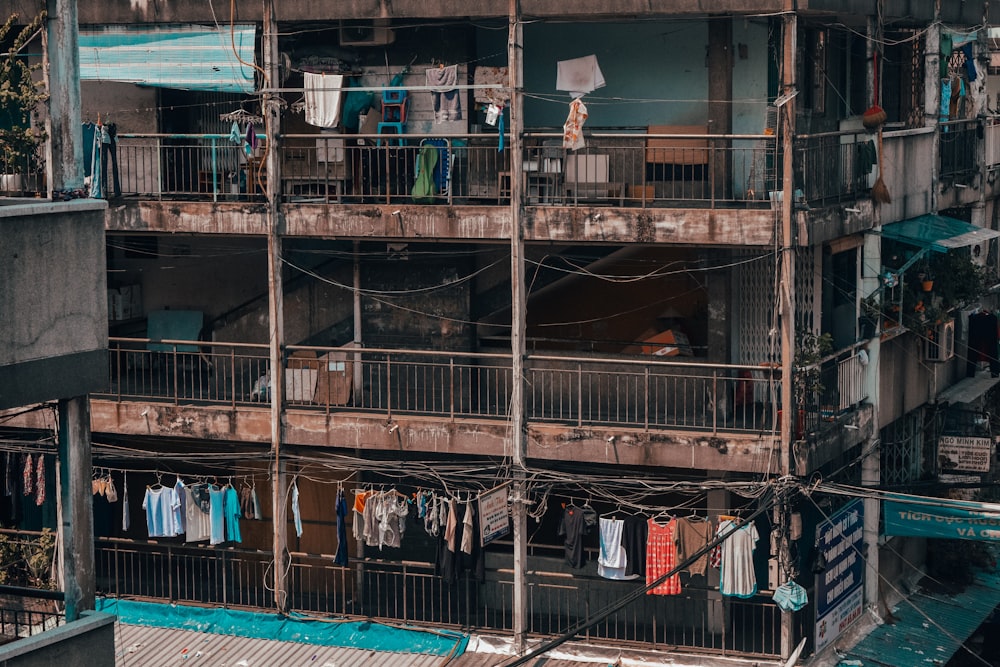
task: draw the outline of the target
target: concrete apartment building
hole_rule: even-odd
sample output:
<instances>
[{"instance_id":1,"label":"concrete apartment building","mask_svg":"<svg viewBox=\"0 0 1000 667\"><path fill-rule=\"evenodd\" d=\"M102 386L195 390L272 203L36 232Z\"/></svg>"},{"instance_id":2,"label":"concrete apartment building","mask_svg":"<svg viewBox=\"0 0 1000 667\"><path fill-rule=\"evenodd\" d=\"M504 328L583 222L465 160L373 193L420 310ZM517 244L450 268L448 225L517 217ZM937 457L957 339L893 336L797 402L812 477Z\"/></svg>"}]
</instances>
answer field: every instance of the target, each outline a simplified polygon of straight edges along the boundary
<instances>
[{"instance_id":1,"label":"concrete apartment building","mask_svg":"<svg viewBox=\"0 0 1000 667\"><path fill-rule=\"evenodd\" d=\"M529 640L576 636L594 644L778 664L797 648L820 664L868 609L884 616L923 571L932 539L882 531L880 496L852 491L862 486L929 495L926 482L955 480L967 487L992 480L992 441L983 405L998 377L994 297L1000 132L990 100L989 3L924 1L576 2L569 7L525 0L498 7L435 2L108 2L78 6L83 161L91 196L109 200L105 215L109 350L107 388L91 393L96 591L100 595L401 622L507 637L521 653ZM243 499L240 542L162 534L144 522L143 501L179 480L215 493L229 486ZM9 467L48 451L52 417L44 409L5 418ZM720 526L741 531L740 548L722 539L722 559L654 582L675 563L713 544ZM51 520L16 493L0 500L8 529L30 533ZM7 196L52 196L42 165L2 181ZM772 593L792 580L807 591L809 603L789 610ZM989 613L988 608L948 634L949 657ZM469 541L449 550L444 505ZM31 18L43 3L13 0L8 9ZM674 547L679 531L689 534L687 552Z\"/></svg>"}]
</instances>

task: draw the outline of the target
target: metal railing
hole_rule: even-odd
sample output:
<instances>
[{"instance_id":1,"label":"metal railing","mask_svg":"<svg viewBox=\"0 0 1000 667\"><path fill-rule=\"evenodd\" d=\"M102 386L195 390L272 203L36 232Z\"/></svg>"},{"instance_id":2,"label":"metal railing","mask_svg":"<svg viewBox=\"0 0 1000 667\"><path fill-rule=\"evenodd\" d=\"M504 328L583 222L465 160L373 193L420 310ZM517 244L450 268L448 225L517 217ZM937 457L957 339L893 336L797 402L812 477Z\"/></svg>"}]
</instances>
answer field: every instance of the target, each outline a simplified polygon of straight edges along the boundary
<instances>
[{"instance_id":1,"label":"metal railing","mask_svg":"<svg viewBox=\"0 0 1000 667\"><path fill-rule=\"evenodd\" d=\"M599 358L528 355L526 363L526 399L528 420L579 426L619 426L644 429L673 428L720 432L758 432L772 429L771 389L780 377L779 369L634 358ZM372 412L391 417L395 414L431 415L453 420L457 418L506 419L512 393L512 363L508 354L289 346L284 372L286 405L297 409ZM140 399L173 403L247 405L268 401L268 348L263 345L211 342L110 338L110 391L98 395L115 399Z\"/></svg>"},{"instance_id":2,"label":"metal railing","mask_svg":"<svg viewBox=\"0 0 1000 667\"><path fill-rule=\"evenodd\" d=\"M513 629L513 583L509 570L494 571L482 582L468 575L449 582L436 575L431 563L358 559L346 567L332 565L328 555L292 553L288 597L292 610L406 623L505 632ZM227 606L273 608L273 597L268 589L267 552L101 539L96 544L96 568L99 593L119 597L136 597ZM765 596L744 600L723 597L715 590L690 587L680 596L646 596L583 633L584 640L660 648L673 647L744 655L773 656L780 653L780 610ZM618 600L625 591L644 582L610 582L598 577L561 574L536 569L529 576L529 633L538 636L553 636Z\"/></svg>"},{"instance_id":3,"label":"metal railing","mask_svg":"<svg viewBox=\"0 0 1000 667\"><path fill-rule=\"evenodd\" d=\"M765 135L656 134L635 132L627 133L598 133L588 136L588 147L577 152L563 149L559 133L528 133L523 158L525 194L529 205L676 206L692 202L709 207L769 207L769 193L775 190L776 139ZM281 137L282 198L284 202L419 204L506 204L510 200L510 150L502 147L496 134L422 135L342 135L292 134ZM260 146L252 156L223 134L129 134L118 134L117 152L122 193L127 196L218 201L247 201L260 199L267 186L263 164L267 149L266 138L260 134ZM432 177L424 182L420 197L413 195L422 164L432 165Z\"/></svg>"},{"instance_id":4,"label":"metal railing","mask_svg":"<svg viewBox=\"0 0 1000 667\"><path fill-rule=\"evenodd\" d=\"M226 606L270 608L274 605L273 593L265 584L272 553L252 550L167 543L144 542L110 538L95 540L95 569L100 593L117 597L135 597Z\"/></svg>"},{"instance_id":5,"label":"metal railing","mask_svg":"<svg viewBox=\"0 0 1000 667\"><path fill-rule=\"evenodd\" d=\"M857 199L869 190L869 177L877 167L877 156L875 143L871 134L866 132L831 132L796 136L795 140L796 172L796 188L801 189L804 200L815 204Z\"/></svg>"},{"instance_id":6,"label":"metal railing","mask_svg":"<svg viewBox=\"0 0 1000 667\"><path fill-rule=\"evenodd\" d=\"M978 149L981 124L977 118L972 120L948 121L939 124L938 131L940 139L939 156L940 163L939 170L939 178L956 178L971 175L979 169Z\"/></svg>"}]
</instances>

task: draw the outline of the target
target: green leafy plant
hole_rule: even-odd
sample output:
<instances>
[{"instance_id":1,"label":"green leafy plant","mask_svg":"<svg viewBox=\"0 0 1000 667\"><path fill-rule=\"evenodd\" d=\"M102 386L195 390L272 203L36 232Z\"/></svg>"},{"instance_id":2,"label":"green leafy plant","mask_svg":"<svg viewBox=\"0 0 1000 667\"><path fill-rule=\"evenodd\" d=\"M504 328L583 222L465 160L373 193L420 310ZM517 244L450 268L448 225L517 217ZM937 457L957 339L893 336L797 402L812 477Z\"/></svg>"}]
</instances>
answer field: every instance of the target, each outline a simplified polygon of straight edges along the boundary
<instances>
[{"instance_id":1,"label":"green leafy plant","mask_svg":"<svg viewBox=\"0 0 1000 667\"><path fill-rule=\"evenodd\" d=\"M44 127L39 118L39 108L48 98L42 82L33 76L41 67L40 63L30 63L22 51L43 26L46 15L44 10L29 23L18 28L18 14L12 14L0 27L0 44L8 45L7 51L0 56L0 172L25 174L39 172L41 160L38 148L46 139Z\"/></svg>"},{"instance_id":2,"label":"green leafy plant","mask_svg":"<svg viewBox=\"0 0 1000 667\"><path fill-rule=\"evenodd\" d=\"M833 350L833 339L830 333L819 334L811 332L797 332L794 360L794 373L793 384L797 404L801 406L812 403L815 399L824 389L821 379L821 369L820 362Z\"/></svg>"},{"instance_id":3,"label":"green leafy plant","mask_svg":"<svg viewBox=\"0 0 1000 667\"><path fill-rule=\"evenodd\" d=\"M46 589L55 588L50 576L52 564L55 553L55 534L49 529L44 529L40 535L34 537L0 534L0 583L4 584Z\"/></svg>"}]
</instances>

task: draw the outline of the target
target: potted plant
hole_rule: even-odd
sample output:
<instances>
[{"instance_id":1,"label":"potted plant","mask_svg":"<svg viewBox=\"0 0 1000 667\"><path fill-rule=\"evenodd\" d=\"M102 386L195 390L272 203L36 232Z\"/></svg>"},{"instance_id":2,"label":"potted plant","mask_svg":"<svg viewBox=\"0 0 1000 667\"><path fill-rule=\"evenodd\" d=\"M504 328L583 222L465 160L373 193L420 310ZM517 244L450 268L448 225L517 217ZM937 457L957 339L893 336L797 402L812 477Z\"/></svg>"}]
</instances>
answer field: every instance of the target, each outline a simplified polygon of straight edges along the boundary
<instances>
[{"instance_id":1,"label":"potted plant","mask_svg":"<svg viewBox=\"0 0 1000 667\"><path fill-rule=\"evenodd\" d=\"M43 10L29 24L18 27L18 14L12 14L0 27L0 44L8 47L0 57L0 191L21 192L40 188L43 161L39 150L46 138L44 126L39 117L40 106L48 97L41 80L35 78L35 74L41 67L41 63L30 63L23 53L24 48L42 28L46 14Z\"/></svg>"},{"instance_id":2,"label":"potted plant","mask_svg":"<svg viewBox=\"0 0 1000 667\"><path fill-rule=\"evenodd\" d=\"M823 391L821 362L833 350L833 339L829 333L819 334L808 331L797 333L794 360L793 387L797 413L795 428L795 438L801 438L805 429L808 409L812 407L819 411Z\"/></svg>"}]
</instances>

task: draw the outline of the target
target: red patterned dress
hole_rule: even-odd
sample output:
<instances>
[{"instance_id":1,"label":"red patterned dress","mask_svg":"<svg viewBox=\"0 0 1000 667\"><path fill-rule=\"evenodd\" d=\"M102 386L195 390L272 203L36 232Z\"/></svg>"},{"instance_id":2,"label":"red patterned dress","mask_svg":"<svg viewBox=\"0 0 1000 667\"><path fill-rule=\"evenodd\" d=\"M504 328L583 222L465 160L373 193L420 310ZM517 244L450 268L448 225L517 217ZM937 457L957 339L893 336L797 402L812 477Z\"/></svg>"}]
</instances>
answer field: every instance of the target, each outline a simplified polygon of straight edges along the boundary
<instances>
[{"instance_id":1,"label":"red patterned dress","mask_svg":"<svg viewBox=\"0 0 1000 667\"><path fill-rule=\"evenodd\" d=\"M659 524L651 517L648 521L648 539L646 563L646 581L647 585L651 584L662 576L676 567L677 563L677 554L675 536L675 520L671 519L668 524ZM666 579L659 585L649 590L646 594L669 595L675 595L681 593L681 586L679 574L674 574Z\"/></svg>"}]
</instances>

